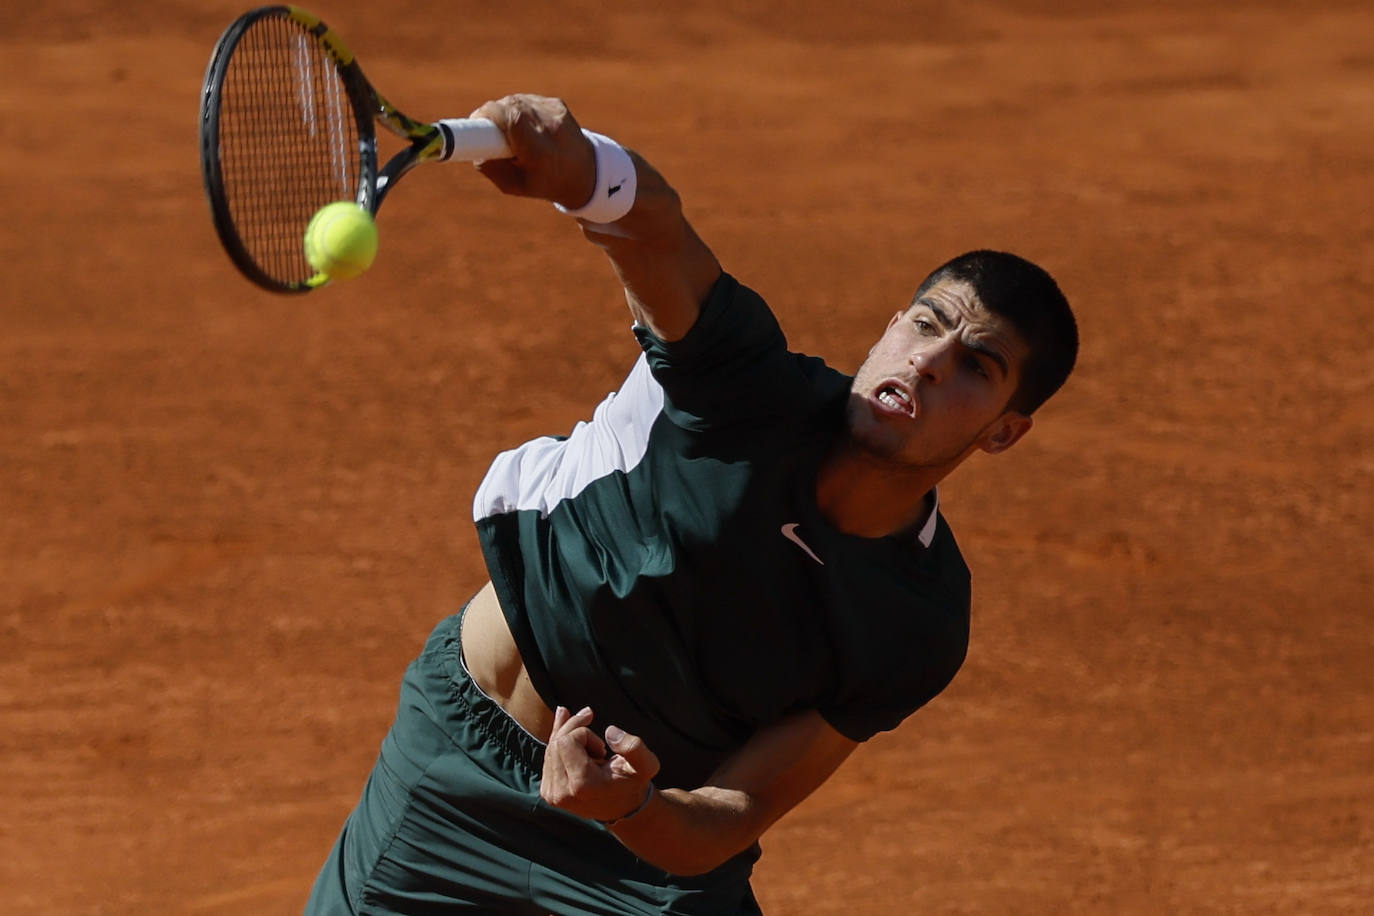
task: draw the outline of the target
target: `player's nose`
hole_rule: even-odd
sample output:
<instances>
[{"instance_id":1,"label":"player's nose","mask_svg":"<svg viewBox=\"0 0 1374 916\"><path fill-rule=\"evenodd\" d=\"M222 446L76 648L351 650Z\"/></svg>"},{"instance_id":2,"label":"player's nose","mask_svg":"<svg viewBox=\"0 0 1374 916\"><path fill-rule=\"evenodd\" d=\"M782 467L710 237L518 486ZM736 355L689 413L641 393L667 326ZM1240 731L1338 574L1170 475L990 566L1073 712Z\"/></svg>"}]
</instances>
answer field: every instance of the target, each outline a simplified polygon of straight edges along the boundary
<instances>
[{"instance_id":1,"label":"player's nose","mask_svg":"<svg viewBox=\"0 0 1374 916\"><path fill-rule=\"evenodd\" d=\"M927 383L939 383L947 377L955 357L955 348L951 341L946 339L930 343L912 352L908 361L920 380Z\"/></svg>"}]
</instances>

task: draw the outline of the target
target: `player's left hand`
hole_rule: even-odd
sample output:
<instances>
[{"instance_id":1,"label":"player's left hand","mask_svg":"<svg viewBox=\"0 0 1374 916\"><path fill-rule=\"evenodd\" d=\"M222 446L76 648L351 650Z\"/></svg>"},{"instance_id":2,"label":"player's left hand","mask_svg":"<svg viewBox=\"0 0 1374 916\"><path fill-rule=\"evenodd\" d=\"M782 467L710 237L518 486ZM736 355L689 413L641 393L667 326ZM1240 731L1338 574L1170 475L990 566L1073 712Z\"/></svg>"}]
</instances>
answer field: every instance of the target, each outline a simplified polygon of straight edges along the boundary
<instances>
[{"instance_id":1,"label":"player's left hand","mask_svg":"<svg viewBox=\"0 0 1374 916\"><path fill-rule=\"evenodd\" d=\"M634 810L643 802L651 781L661 768L658 758L640 738L611 725L606 729L604 738L589 727L595 715L589 707L574 714L561 705L555 711L553 730L545 753L541 795L547 803L583 817L606 821L622 817Z\"/></svg>"}]
</instances>

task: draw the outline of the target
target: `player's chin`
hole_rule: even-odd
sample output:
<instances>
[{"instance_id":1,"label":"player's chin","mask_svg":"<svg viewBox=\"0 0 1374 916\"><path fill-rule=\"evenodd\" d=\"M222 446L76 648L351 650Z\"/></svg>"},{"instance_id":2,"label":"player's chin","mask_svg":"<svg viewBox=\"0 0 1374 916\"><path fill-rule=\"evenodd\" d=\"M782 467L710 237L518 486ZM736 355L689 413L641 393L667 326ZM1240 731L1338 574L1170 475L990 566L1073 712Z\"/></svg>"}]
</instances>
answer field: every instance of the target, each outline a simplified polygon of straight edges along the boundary
<instances>
[{"instance_id":1,"label":"player's chin","mask_svg":"<svg viewBox=\"0 0 1374 916\"><path fill-rule=\"evenodd\" d=\"M900 463L907 444L902 437L895 435L893 430L874 419L850 423L847 434L850 447L855 451L865 455L872 459L886 463Z\"/></svg>"},{"instance_id":2,"label":"player's chin","mask_svg":"<svg viewBox=\"0 0 1374 916\"><path fill-rule=\"evenodd\" d=\"M889 412L875 409L871 400L855 395L851 395L846 414L848 436L852 442L868 451L896 458L906 445L909 429L902 421L909 425L910 418L894 418Z\"/></svg>"}]
</instances>

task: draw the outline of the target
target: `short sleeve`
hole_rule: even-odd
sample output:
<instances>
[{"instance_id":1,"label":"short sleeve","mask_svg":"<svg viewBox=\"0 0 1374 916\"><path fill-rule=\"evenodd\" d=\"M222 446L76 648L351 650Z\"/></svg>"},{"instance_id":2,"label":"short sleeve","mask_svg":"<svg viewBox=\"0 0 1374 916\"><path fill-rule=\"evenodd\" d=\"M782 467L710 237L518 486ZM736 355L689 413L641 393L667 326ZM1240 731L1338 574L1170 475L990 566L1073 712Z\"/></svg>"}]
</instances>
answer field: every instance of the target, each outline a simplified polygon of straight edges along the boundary
<instances>
[{"instance_id":1,"label":"short sleeve","mask_svg":"<svg viewBox=\"0 0 1374 916\"><path fill-rule=\"evenodd\" d=\"M953 680L966 656L968 643L966 630L962 635L952 628L931 634L923 644L908 646L903 657L886 666L888 676L869 685L860 696L843 697L836 705L820 708L821 716L840 733L856 741L866 741L879 732L891 730L942 692Z\"/></svg>"},{"instance_id":2,"label":"short sleeve","mask_svg":"<svg viewBox=\"0 0 1374 916\"><path fill-rule=\"evenodd\" d=\"M814 409L817 403L833 396L838 374L824 368L822 361L788 352L785 335L763 298L728 274L722 274L704 302L696 323L681 340L665 342L642 325L634 329L654 376L665 392L665 413L675 424L692 431L716 426L763 422L771 418L800 415Z\"/></svg>"}]
</instances>

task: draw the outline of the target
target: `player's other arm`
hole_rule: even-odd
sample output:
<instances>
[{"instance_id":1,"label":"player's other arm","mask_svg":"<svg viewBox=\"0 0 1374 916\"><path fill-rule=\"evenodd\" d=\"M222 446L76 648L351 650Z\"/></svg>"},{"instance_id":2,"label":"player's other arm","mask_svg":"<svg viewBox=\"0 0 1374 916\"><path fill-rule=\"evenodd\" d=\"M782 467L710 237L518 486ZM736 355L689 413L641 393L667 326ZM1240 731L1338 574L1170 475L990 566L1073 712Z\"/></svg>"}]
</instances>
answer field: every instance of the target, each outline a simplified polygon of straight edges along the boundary
<instances>
[{"instance_id":1,"label":"player's other arm","mask_svg":"<svg viewBox=\"0 0 1374 916\"><path fill-rule=\"evenodd\" d=\"M761 730L718 769L706 785L693 790L667 789L647 794L648 802L632 816L611 825L610 829L635 855L673 874L696 875L717 867L755 842L770 826L819 787L855 749L858 743L840 734L816 712L797 714ZM623 816L641 803L658 768L658 760L639 738L627 734L605 743L588 727L593 716L589 709L573 715L560 709L546 755L541 795L550 803L587 817L605 820Z\"/></svg>"},{"instance_id":2,"label":"player's other arm","mask_svg":"<svg viewBox=\"0 0 1374 916\"><path fill-rule=\"evenodd\" d=\"M635 320L664 340L680 340L694 324L702 303L722 271L717 259L685 219L677 193L647 161L631 151L636 171L637 189L634 205L625 215L608 226L581 222L586 236L606 252L624 287ZM490 119L503 129L513 158L478 163L478 169L504 193L545 199L571 209L579 209L592 197L596 184L596 161L592 145L562 100L530 95L516 95L482 105L472 115Z\"/></svg>"}]
</instances>

